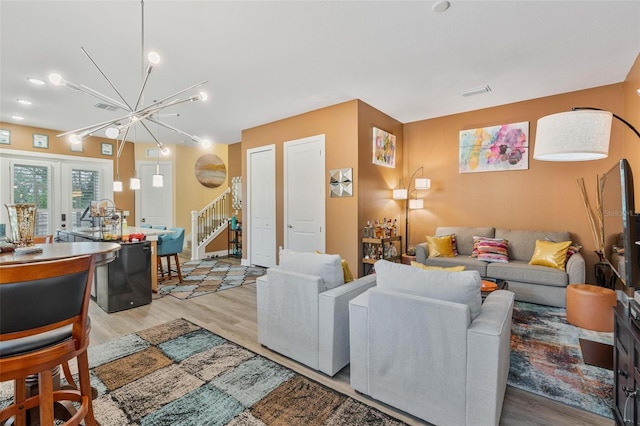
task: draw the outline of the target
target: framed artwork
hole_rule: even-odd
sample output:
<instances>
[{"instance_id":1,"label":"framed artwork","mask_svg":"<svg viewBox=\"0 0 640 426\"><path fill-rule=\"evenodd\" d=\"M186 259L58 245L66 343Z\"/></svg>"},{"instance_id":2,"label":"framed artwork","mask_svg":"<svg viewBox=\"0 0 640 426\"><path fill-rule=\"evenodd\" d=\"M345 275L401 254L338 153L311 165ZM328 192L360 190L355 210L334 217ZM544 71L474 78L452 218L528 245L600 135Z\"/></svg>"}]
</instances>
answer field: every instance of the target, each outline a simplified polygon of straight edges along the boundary
<instances>
[{"instance_id":1,"label":"framed artwork","mask_svg":"<svg viewBox=\"0 0 640 426\"><path fill-rule=\"evenodd\" d=\"M104 155L110 156L113 155L113 144L109 143L102 143L101 146L101 154Z\"/></svg>"},{"instance_id":2,"label":"framed artwork","mask_svg":"<svg viewBox=\"0 0 640 426\"><path fill-rule=\"evenodd\" d=\"M466 173L500 171L528 170L529 140L529 122L521 122L460 131L459 136L459 173Z\"/></svg>"},{"instance_id":3,"label":"framed artwork","mask_svg":"<svg viewBox=\"0 0 640 426\"><path fill-rule=\"evenodd\" d=\"M33 147L47 149L49 148L48 136L43 134L38 134L34 133L33 136Z\"/></svg>"},{"instance_id":4,"label":"framed artwork","mask_svg":"<svg viewBox=\"0 0 640 426\"><path fill-rule=\"evenodd\" d=\"M7 129L0 129L0 144L10 144L11 142L11 131Z\"/></svg>"},{"instance_id":5,"label":"framed artwork","mask_svg":"<svg viewBox=\"0 0 640 426\"><path fill-rule=\"evenodd\" d=\"M352 168L343 168L341 169L334 169L329 171L330 179L329 188L330 186L330 198L341 197L348 197L353 196L353 175Z\"/></svg>"},{"instance_id":6,"label":"framed artwork","mask_svg":"<svg viewBox=\"0 0 640 426\"><path fill-rule=\"evenodd\" d=\"M81 143L71 143L70 146L70 150L73 152L83 152L83 142L79 142Z\"/></svg>"},{"instance_id":7,"label":"framed artwork","mask_svg":"<svg viewBox=\"0 0 640 426\"><path fill-rule=\"evenodd\" d=\"M395 168L396 146L396 139L395 135L374 127L373 130L373 136L372 147L373 155L372 160L373 164L391 168Z\"/></svg>"}]
</instances>

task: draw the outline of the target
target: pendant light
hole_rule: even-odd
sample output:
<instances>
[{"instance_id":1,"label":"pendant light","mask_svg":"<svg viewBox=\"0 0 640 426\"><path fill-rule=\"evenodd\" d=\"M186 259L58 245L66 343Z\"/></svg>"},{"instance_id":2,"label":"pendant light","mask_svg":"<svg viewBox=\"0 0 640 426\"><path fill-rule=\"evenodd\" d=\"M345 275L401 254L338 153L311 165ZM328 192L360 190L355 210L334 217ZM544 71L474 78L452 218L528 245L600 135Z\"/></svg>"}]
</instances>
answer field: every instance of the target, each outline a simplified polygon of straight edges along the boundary
<instances>
[{"instance_id":1,"label":"pendant light","mask_svg":"<svg viewBox=\"0 0 640 426\"><path fill-rule=\"evenodd\" d=\"M157 155L156 174L155 173L152 177L152 187L160 188L164 186L164 183L163 176L160 172L159 165L159 161L161 150L159 147ZM160 139L160 126L158 126L158 142Z\"/></svg>"},{"instance_id":2,"label":"pendant light","mask_svg":"<svg viewBox=\"0 0 640 426\"><path fill-rule=\"evenodd\" d=\"M123 190L123 184L121 180L120 182L119 175L119 155L117 155L116 158L116 174L115 179L113 182L113 191L116 192L122 192ZM116 148L118 148L118 141L116 138Z\"/></svg>"},{"instance_id":3,"label":"pendant light","mask_svg":"<svg viewBox=\"0 0 640 426\"><path fill-rule=\"evenodd\" d=\"M141 182L140 178L137 177L137 169L134 169L134 176L130 178L130 184L129 186L130 190L140 190L141 188ZM134 126L134 146L137 141L136 133L136 129Z\"/></svg>"}]
</instances>

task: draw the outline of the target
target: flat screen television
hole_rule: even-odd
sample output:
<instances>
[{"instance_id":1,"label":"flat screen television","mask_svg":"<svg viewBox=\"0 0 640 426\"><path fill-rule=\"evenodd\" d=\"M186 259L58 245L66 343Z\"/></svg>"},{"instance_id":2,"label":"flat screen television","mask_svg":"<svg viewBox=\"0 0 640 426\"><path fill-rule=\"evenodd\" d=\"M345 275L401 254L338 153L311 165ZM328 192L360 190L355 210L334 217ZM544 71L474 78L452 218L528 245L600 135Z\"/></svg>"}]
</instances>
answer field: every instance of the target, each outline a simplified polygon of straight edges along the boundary
<instances>
[{"instance_id":1,"label":"flat screen television","mask_svg":"<svg viewBox=\"0 0 640 426\"><path fill-rule=\"evenodd\" d=\"M640 227L638 223L639 216L635 213L633 178L631 168L626 159L621 159L618 164L602 175L600 179L601 212L603 221L604 253L605 258L612 268L624 286L631 290L635 288L640 288L640 265L638 256L640 252L640 248L636 243L640 238L638 234Z\"/></svg>"}]
</instances>

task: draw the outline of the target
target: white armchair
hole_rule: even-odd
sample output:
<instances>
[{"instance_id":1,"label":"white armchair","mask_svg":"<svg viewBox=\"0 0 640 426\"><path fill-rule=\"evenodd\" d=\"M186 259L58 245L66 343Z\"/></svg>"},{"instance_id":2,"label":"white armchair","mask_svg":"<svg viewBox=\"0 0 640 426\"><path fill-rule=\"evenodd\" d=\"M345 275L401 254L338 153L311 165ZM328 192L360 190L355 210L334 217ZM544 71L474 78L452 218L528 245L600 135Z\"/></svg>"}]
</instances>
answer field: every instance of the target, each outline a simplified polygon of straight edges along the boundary
<instances>
[{"instance_id":1,"label":"white armchair","mask_svg":"<svg viewBox=\"0 0 640 426\"><path fill-rule=\"evenodd\" d=\"M349 363L349 301L375 285L375 275L370 275L346 284L344 282L340 256L309 253L299 253L284 249L280 254L280 266L268 269L267 274L257 279L258 339L263 346L330 376L334 375Z\"/></svg>"},{"instance_id":2,"label":"white armchair","mask_svg":"<svg viewBox=\"0 0 640 426\"><path fill-rule=\"evenodd\" d=\"M511 322L514 296L512 292L500 290L491 293L482 304L480 290L481 283L478 271L453 272L420 270L409 266L380 261L375 264L378 286L350 301L351 385L357 391L437 425L495 425L499 423L509 370Z\"/></svg>"}]
</instances>

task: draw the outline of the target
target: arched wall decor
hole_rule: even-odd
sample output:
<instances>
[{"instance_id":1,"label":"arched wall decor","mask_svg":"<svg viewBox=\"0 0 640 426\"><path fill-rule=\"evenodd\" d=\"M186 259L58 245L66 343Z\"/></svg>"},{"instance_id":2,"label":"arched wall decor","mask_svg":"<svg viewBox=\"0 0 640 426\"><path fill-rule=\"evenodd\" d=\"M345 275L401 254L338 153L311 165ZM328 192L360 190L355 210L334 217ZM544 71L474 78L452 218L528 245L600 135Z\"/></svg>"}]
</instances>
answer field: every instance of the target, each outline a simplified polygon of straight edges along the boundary
<instances>
[{"instance_id":1,"label":"arched wall decor","mask_svg":"<svg viewBox=\"0 0 640 426\"><path fill-rule=\"evenodd\" d=\"M226 166L221 158L214 154L205 154L196 161L194 169L197 180L204 186L212 188L215 188L223 184L226 178Z\"/></svg>"}]
</instances>

